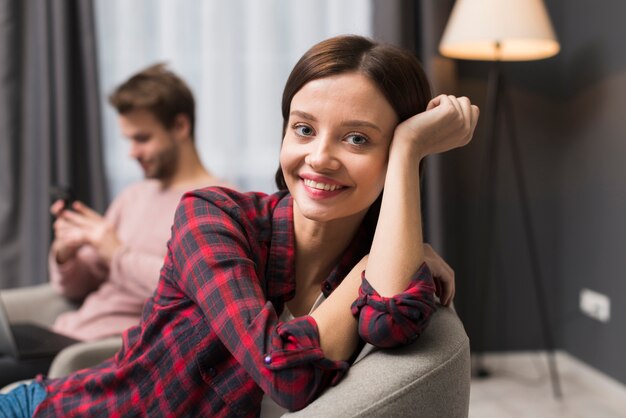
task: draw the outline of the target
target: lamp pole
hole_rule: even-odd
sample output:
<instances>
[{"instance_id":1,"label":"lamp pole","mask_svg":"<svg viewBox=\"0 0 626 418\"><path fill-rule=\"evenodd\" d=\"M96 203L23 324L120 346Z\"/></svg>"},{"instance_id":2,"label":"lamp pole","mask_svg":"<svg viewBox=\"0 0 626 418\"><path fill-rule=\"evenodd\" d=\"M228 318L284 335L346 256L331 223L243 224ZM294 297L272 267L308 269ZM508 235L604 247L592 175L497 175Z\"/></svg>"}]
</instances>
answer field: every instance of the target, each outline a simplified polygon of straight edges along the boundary
<instances>
[{"instance_id":1,"label":"lamp pole","mask_svg":"<svg viewBox=\"0 0 626 418\"><path fill-rule=\"evenodd\" d=\"M517 138L515 122L508 90L501 71L500 50L500 42L495 43L496 58L493 62L488 81L487 108L488 114L491 118L487 138L487 160L481 184L486 193L485 208L480 214L485 238L479 264L483 269L475 276L479 283L484 282L480 289L484 292L489 292L491 263L494 250L494 224L496 204L496 186L498 167L498 143L497 136L500 116L502 115L508 132L504 135L508 142L513 164L513 171L520 204L524 232L531 266L532 280L540 317L542 333L548 357L548 366L554 395L557 399L562 397L561 386L556 364L554 338L545 295L544 282L540 265L528 195L521 155ZM478 377L486 377L490 374L483 364L480 350L484 351L485 332L482 326L479 331L479 350L476 370ZM484 323L486 304L489 298L485 297L479 308L479 325Z\"/></svg>"},{"instance_id":2,"label":"lamp pole","mask_svg":"<svg viewBox=\"0 0 626 418\"><path fill-rule=\"evenodd\" d=\"M494 61L491 67L488 79L486 114L490 117L486 140L486 159L480 180L480 187L483 193L479 194L480 204L477 219L480 228L479 235L483 237L479 248L480 252L474 263L474 276L482 296L478 311L478 326L476 362L475 372L478 377L488 377L490 374L483 362L483 354L485 350L485 315L490 289L490 276L492 261L492 256L495 250L494 245L494 227L496 180L498 169L498 147L499 143L496 139L497 123L499 104L499 94L501 74L499 61Z\"/></svg>"}]
</instances>

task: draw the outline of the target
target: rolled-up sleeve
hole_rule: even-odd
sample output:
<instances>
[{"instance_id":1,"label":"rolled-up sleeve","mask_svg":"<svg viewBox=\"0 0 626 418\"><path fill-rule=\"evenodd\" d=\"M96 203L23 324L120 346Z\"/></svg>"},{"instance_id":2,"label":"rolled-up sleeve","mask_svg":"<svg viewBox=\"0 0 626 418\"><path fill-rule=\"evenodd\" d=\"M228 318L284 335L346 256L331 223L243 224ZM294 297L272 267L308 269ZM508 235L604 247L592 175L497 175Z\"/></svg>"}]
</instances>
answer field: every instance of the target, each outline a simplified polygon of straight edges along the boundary
<instances>
[{"instance_id":1,"label":"rolled-up sleeve","mask_svg":"<svg viewBox=\"0 0 626 418\"><path fill-rule=\"evenodd\" d=\"M392 297L381 297L367 280L365 270L362 274L362 282L357 300L351 305L352 312L358 320L358 327L361 338L372 345L385 348L407 344L417 339L425 329L431 316L437 308L434 299L435 287L431 272L424 262L415 274L406 290Z\"/></svg>"},{"instance_id":2,"label":"rolled-up sleeve","mask_svg":"<svg viewBox=\"0 0 626 418\"><path fill-rule=\"evenodd\" d=\"M278 370L295 367L299 365L310 363L315 363L317 368L330 372L331 379L330 384L334 385L341 380L348 368L348 362L342 361L333 361L325 358L319 342L319 335L315 321L311 316L305 316L280 324L277 328L277 332L270 349L264 357L264 361L267 367L272 370Z\"/></svg>"}]
</instances>

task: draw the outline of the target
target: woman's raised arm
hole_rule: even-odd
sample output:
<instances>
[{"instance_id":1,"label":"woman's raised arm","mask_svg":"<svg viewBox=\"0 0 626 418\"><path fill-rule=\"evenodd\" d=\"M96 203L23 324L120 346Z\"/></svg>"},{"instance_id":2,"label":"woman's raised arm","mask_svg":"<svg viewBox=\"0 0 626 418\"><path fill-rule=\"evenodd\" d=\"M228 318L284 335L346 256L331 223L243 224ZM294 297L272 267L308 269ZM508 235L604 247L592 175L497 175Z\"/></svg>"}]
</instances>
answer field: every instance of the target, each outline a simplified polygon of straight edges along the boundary
<instances>
[{"instance_id":1,"label":"woman's raised arm","mask_svg":"<svg viewBox=\"0 0 626 418\"><path fill-rule=\"evenodd\" d=\"M424 255L419 176L419 164L425 156L446 151L467 144L473 135L479 112L477 107L471 104L468 98L441 95L430 101L426 111L416 115L401 123L396 127L390 149L388 166L379 218L366 270L366 277L375 290L382 296L392 296L405 290L415 272L424 261Z\"/></svg>"}]
</instances>

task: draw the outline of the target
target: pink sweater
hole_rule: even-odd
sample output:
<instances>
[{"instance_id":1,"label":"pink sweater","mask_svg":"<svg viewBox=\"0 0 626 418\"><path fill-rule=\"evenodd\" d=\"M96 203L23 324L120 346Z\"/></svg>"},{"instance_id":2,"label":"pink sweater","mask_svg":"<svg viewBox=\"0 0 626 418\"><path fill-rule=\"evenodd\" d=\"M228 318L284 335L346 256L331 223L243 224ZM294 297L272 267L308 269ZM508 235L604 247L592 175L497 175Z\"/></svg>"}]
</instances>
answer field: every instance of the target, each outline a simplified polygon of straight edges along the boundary
<instances>
[{"instance_id":1,"label":"pink sweater","mask_svg":"<svg viewBox=\"0 0 626 418\"><path fill-rule=\"evenodd\" d=\"M115 226L119 238L124 244L114 255L110 267L101 261L93 247L85 246L79 250L76 257L61 265L57 264L53 254L49 255L50 279L53 287L67 298L79 300L85 298L79 310L59 315L53 327L55 331L80 340L94 340L121 334L125 329L138 324L145 301L150 297L156 288L164 258L176 207L182 195L182 190L162 190L159 182L155 180L145 180L128 187L113 201L104 217Z\"/></svg>"}]
</instances>

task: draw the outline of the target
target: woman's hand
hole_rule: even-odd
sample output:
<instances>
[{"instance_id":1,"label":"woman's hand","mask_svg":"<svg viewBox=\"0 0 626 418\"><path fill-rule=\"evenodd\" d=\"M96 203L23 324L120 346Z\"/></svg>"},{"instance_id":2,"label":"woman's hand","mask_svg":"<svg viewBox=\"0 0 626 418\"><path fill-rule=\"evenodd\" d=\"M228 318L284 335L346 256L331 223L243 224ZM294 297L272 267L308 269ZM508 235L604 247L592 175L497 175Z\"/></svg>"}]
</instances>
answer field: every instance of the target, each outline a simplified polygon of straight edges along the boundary
<instances>
[{"instance_id":1,"label":"woman's hand","mask_svg":"<svg viewBox=\"0 0 626 418\"><path fill-rule=\"evenodd\" d=\"M455 278L454 271L433 249L429 244L424 244L424 260L432 273L436 288L436 294L442 305L449 306L453 299L455 294Z\"/></svg>"},{"instance_id":2,"label":"woman's hand","mask_svg":"<svg viewBox=\"0 0 626 418\"><path fill-rule=\"evenodd\" d=\"M467 97L459 97L444 95L440 95L430 101L426 110L404 121L397 126L394 133L394 139L391 145L392 149L408 146L411 154L415 154L420 159L428 155L447 151L467 144L471 140L478 120L479 110L477 106L473 105Z\"/></svg>"}]
</instances>

